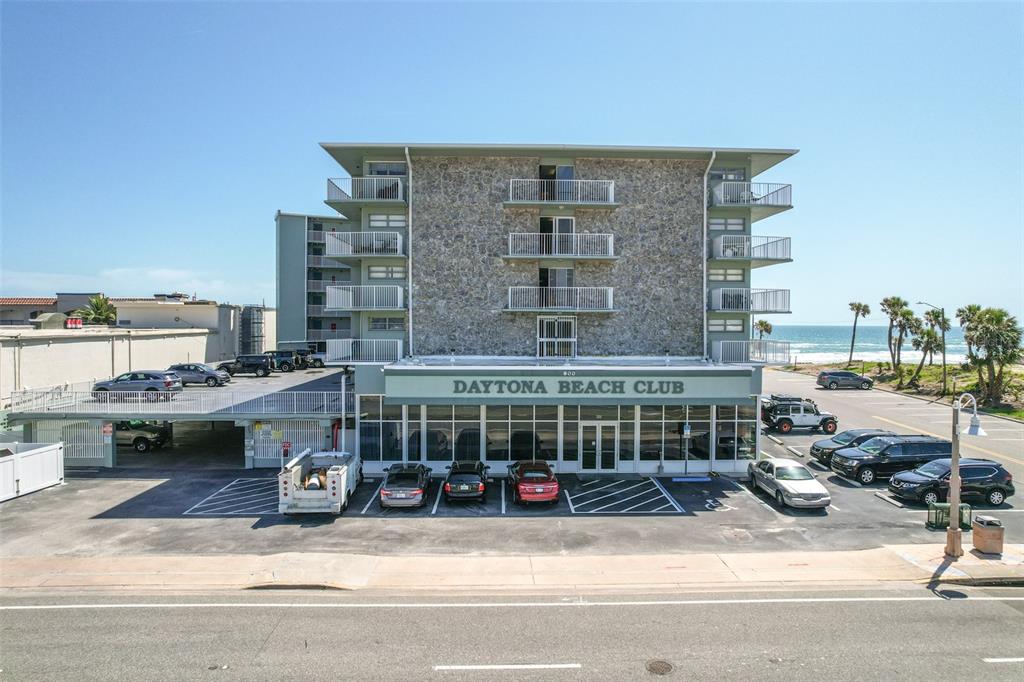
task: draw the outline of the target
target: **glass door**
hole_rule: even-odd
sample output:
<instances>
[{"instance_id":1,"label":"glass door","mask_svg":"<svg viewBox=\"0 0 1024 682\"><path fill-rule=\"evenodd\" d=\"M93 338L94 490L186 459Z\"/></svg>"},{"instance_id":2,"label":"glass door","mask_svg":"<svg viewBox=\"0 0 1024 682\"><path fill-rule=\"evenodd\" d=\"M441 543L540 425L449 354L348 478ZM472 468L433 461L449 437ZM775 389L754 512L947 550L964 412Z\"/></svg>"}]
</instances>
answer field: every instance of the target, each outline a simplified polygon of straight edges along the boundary
<instances>
[{"instance_id":1,"label":"glass door","mask_svg":"<svg viewBox=\"0 0 1024 682\"><path fill-rule=\"evenodd\" d=\"M581 471L598 472L615 472L617 458L618 424L596 422L581 422L579 439Z\"/></svg>"}]
</instances>

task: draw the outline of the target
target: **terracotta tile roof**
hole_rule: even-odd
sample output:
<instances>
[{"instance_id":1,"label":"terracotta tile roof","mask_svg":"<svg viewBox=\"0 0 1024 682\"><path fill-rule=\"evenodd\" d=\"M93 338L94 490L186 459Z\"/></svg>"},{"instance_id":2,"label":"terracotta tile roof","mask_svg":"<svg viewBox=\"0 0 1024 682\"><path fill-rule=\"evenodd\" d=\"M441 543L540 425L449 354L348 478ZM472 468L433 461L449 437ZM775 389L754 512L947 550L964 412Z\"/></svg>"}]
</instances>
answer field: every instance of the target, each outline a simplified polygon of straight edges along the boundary
<instances>
[{"instance_id":1,"label":"terracotta tile roof","mask_svg":"<svg viewBox=\"0 0 1024 682\"><path fill-rule=\"evenodd\" d=\"M55 305L57 301L56 297L0 297L0 305Z\"/></svg>"},{"instance_id":2,"label":"terracotta tile roof","mask_svg":"<svg viewBox=\"0 0 1024 682\"><path fill-rule=\"evenodd\" d=\"M129 302L152 301L157 300L153 297L109 297L108 301L115 302Z\"/></svg>"}]
</instances>

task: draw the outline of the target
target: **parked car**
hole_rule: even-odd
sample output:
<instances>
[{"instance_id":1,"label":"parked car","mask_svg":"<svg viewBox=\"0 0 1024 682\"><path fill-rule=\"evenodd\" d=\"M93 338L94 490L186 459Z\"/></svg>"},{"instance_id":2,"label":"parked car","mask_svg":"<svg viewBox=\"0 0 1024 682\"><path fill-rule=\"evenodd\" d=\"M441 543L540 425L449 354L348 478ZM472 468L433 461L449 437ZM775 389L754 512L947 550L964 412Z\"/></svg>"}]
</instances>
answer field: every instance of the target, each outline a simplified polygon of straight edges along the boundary
<instances>
[{"instance_id":1,"label":"parked car","mask_svg":"<svg viewBox=\"0 0 1024 682\"><path fill-rule=\"evenodd\" d=\"M880 436L892 436L897 434L892 432L878 429L851 429L837 434L831 438L815 441L810 448L810 455L826 466L830 466L832 453L844 448L855 447L872 438Z\"/></svg>"},{"instance_id":2,"label":"parked car","mask_svg":"<svg viewBox=\"0 0 1024 682\"><path fill-rule=\"evenodd\" d=\"M300 363L298 368L303 369L311 367L324 368L326 353L319 353L306 349L301 349L296 351Z\"/></svg>"},{"instance_id":3,"label":"parked car","mask_svg":"<svg viewBox=\"0 0 1024 682\"><path fill-rule=\"evenodd\" d=\"M447 467L448 471L443 483L443 491L446 503L456 499L474 499L482 502L486 502L487 488L487 472L489 467L479 460L457 460Z\"/></svg>"},{"instance_id":4,"label":"parked car","mask_svg":"<svg viewBox=\"0 0 1024 682\"><path fill-rule=\"evenodd\" d=\"M897 473L890 478L888 489L891 494L904 499L930 504L944 501L948 498L951 469L951 459L937 459L913 470ZM1012 475L1000 464L991 460L966 458L960 460L961 494L962 499L980 499L993 506L998 506L1015 493Z\"/></svg>"},{"instance_id":5,"label":"parked car","mask_svg":"<svg viewBox=\"0 0 1024 682\"><path fill-rule=\"evenodd\" d=\"M326 361L326 353L311 351L309 354L308 359L312 367L317 368L324 368Z\"/></svg>"},{"instance_id":6,"label":"parked car","mask_svg":"<svg viewBox=\"0 0 1024 682\"><path fill-rule=\"evenodd\" d=\"M819 373L816 383L821 386L831 390L835 390L839 388L856 388L866 390L871 389L873 385L873 380L868 377L860 375L854 372L841 370L826 370Z\"/></svg>"},{"instance_id":7,"label":"parked car","mask_svg":"<svg viewBox=\"0 0 1024 682\"><path fill-rule=\"evenodd\" d=\"M814 401L789 395L773 394L767 398L761 398L761 421L770 429L774 429L782 433L788 433L797 428L819 429L825 433L832 434L836 432L838 425L838 420L836 416L830 413L820 411Z\"/></svg>"},{"instance_id":8,"label":"parked car","mask_svg":"<svg viewBox=\"0 0 1024 682\"><path fill-rule=\"evenodd\" d=\"M951 441L924 435L899 435L873 438L854 448L847 448L834 453L831 460L831 469L842 476L856 480L863 484L872 484L880 474L887 476L902 471L911 470L937 459L947 458L951 456Z\"/></svg>"},{"instance_id":9,"label":"parked car","mask_svg":"<svg viewBox=\"0 0 1024 682\"><path fill-rule=\"evenodd\" d=\"M125 373L113 379L96 383L92 390L94 397L101 400L108 400L111 392L141 392L147 400L154 401L160 399L170 400L174 394L183 390L181 379L173 372L165 370L138 370Z\"/></svg>"},{"instance_id":10,"label":"parked car","mask_svg":"<svg viewBox=\"0 0 1024 682\"><path fill-rule=\"evenodd\" d=\"M263 354L271 359L273 369L283 372L293 372L299 365L298 357L295 351L291 350L275 350L273 351L267 351Z\"/></svg>"},{"instance_id":11,"label":"parked car","mask_svg":"<svg viewBox=\"0 0 1024 682\"><path fill-rule=\"evenodd\" d=\"M204 383L209 387L221 386L231 381L231 375L226 371L204 363L187 363L183 364L172 365L168 370L177 374L181 379L183 386L192 383Z\"/></svg>"},{"instance_id":12,"label":"parked car","mask_svg":"<svg viewBox=\"0 0 1024 682\"><path fill-rule=\"evenodd\" d=\"M380 491L380 506L386 508L411 507L423 507L427 502L430 484L430 477L431 469L421 464L397 464L385 469L386 477Z\"/></svg>"},{"instance_id":13,"label":"parked car","mask_svg":"<svg viewBox=\"0 0 1024 682\"><path fill-rule=\"evenodd\" d=\"M790 459L772 458L755 463L751 462L748 466L748 473L754 486L760 488L774 497L779 507L790 506L796 508L824 508L831 504L830 494L809 469L801 463Z\"/></svg>"},{"instance_id":14,"label":"parked car","mask_svg":"<svg viewBox=\"0 0 1024 682\"><path fill-rule=\"evenodd\" d=\"M156 448L160 448L170 440L170 431L165 427L140 420L118 421L114 426L116 446L130 446L137 452L144 453Z\"/></svg>"},{"instance_id":15,"label":"parked car","mask_svg":"<svg viewBox=\"0 0 1024 682\"><path fill-rule=\"evenodd\" d=\"M244 373L253 373L258 377L266 377L271 373L273 365L272 359L264 355L241 355L233 360L220 363L216 366L216 369L225 371L231 376Z\"/></svg>"},{"instance_id":16,"label":"parked car","mask_svg":"<svg viewBox=\"0 0 1024 682\"><path fill-rule=\"evenodd\" d=\"M546 502L557 505L560 493L559 484L550 466L544 460L521 460L508 465L509 483L512 490L512 501L517 504L536 502Z\"/></svg>"}]
</instances>

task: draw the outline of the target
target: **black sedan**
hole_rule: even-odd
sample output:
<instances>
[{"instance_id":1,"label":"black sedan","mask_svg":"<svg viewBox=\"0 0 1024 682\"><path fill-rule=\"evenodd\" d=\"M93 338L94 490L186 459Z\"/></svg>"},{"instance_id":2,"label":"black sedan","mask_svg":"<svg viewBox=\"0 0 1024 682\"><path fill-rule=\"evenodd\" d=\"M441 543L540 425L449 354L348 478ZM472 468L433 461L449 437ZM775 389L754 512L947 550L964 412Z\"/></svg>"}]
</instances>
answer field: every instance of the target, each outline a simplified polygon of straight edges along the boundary
<instances>
[{"instance_id":1,"label":"black sedan","mask_svg":"<svg viewBox=\"0 0 1024 682\"><path fill-rule=\"evenodd\" d=\"M810 455L826 466L830 466L833 453L840 449L857 446L877 436L889 436L896 435L892 432L876 429L851 429L837 434L827 439L815 441L810 448Z\"/></svg>"},{"instance_id":2,"label":"black sedan","mask_svg":"<svg viewBox=\"0 0 1024 682\"><path fill-rule=\"evenodd\" d=\"M384 508L413 507L424 507L427 502L431 469L421 464L396 464L385 470L386 478L380 490L380 505Z\"/></svg>"},{"instance_id":3,"label":"black sedan","mask_svg":"<svg viewBox=\"0 0 1024 682\"><path fill-rule=\"evenodd\" d=\"M446 503L453 500L474 499L482 502L486 502L487 486L487 475L488 467L478 460L454 461L448 468L448 473L443 484L443 491Z\"/></svg>"}]
</instances>

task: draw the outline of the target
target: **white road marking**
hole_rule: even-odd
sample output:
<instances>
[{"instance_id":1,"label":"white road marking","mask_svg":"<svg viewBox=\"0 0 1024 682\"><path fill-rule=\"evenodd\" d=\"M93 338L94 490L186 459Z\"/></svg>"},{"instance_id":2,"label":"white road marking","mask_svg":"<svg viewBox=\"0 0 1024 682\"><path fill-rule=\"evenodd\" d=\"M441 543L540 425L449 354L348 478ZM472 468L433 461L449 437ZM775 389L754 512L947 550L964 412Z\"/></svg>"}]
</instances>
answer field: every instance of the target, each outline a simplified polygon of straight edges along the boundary
<instances>
[{"instance_id":1,"label":"white road marking","mask_svg":"<svg viewBox=\"0 0 1024 682\"><path fill-rule=\"evenodd\" d=\"M356 603L346 602L251 602L229 603L216 602L202 603L103 603L12 605L0 605L0 611L49 611L128 609L216 609L239 608L326 609L403 609L426 608L450 609L455 608L563 608L634 606L749 605L772 604L910 602L952 603L991 602L1024 602L1024 596L973 596L951 599L936 595L915 597L886 596L878 597L803 597L666 600L592 601L585 599L549 602L428 602L399 603L395 602Z\"/></svg>"},{"instance_id":2,"label":"white road marking","mask_svg":"<svg viewBox=\"0 0 1024 682\"><path fill-rule=\"evenodd\" d=\"M972 508L972 511L977 512L981 512L985 515L993 514L1014 513L1024 513L1024 509L986 509ZM928 509L908 509L905 511L912 513L927 513Z\"/></svg>"},{"instance_id":3,"label":"white road marking","mask_svg":"<svg viewBox=\"0 0 1024 682\"><path fill-rule=\"evenodd\" d=\"M435 502L431 511L431 515L434 515L436 513L438 506L440 500L443 492L443 483L439 483L438 488L438 493Z\"/></svg>"},{"instance_id":4,"label":"white road marking","mask_svg":"<svg viewBox=\"0 0 1024 682\"><path fill-rule=\"evenodd\" d=\"M508 670L537 670L560 669L582 669L581 664L575 663L563 663L561 664L493 664L471 665L437 665L433 666L433 671L469 671L478 670L485 671Z\"/></svg>"},{"instance_id":5,"label":"white road marking","mask_svg":"<svg viewBox=\"0 0 1024 682\"><path fill-rule=\"evenodd\" d=\"M891 497L880 492L875 491L874 495L875 497L888 503L892 505L900 508L904 508L905 506L903 503Z\"/></svg>"},{"instance_id":6,"label":"white road marking","mask_svg":"<svg viewBox=\"0 0 1024 682\"><path fill-rule=\"evenodd\" d=\"M617 505L648 494L654 491L654 489L648 489L637 494L620 500L616 500L604 506L594 509L587 510L585 513L597 513L609 507ZM654 501L649 499L646 503ZM628 511L627 509L622 511Z\"/></svg>"},{"instance_id":7,"label":"white road marking","mask_svg":"<svg viewBox=\"0 0 1024 682\"><path fill-rule=\"evenodd\" d=\"M982 658L983 662L992 664L1011 663L1024 663L1024 657L1017 657L1015 658Z\"/></svg>"},{"instance_id":8,"label":"white road marking","mask_svg":"<svg viewBox=\"0 0 1024 682\"><path fill-rule=\"evenodd\" d=\"M774 436L769 434L765 434L768 439L775 443L779 445L783 444L782 440Z\"/></svg>"},{"instance_id":9,"label":"white road marking","mask_svg":"<svg viewBox=\"0 0 1024 682\"><path fill-rule=\"evenodd\" d=\"M768 504L757 495L744 485L734 482L733 482L736 487L742 490L753 498L760 505L776 514L782 515L780 511Z\"/></svg>"},{"instance_id":10,"label":"white road marking","mask_svg":"<svg viewBox=\"0 0 1024 682\"><path fill-rule=\"evenodd\" d=\"M581 487L587 487L594 484L602 482L604 479L600 478L590 481L581 484Z\"/></svg>"},{"instance_id":11,"label":"white road marking","mask_svg":"<svg viewBox=\"0 0 1024 682\"><path fill-rule=\"evenodd\" d=\"M961 441L961 448L966 448L974 450L1003 461L1009 461L1018 464L1024 464L1024 460L1017 459L1008 455L1004 455ZM873 414L873 418L908 429L915 429L919 431L924 435L929 435L940 438L945 438L944 436L919 429Z\"/></svg>"},{"instance_id":12,"label":"white road marking","mask_svg":"<svg viewBox=\"0 0 1024 682\"><path fill-rule=\"evenodd\" d=\"M572 503L571 497L567 491L563 490L562 492L564 493L568 504L570 509L570 512L574 514L576 513L575 509Z\"/></svg>"},{"instance_id":13,"label":"white road marking","mask_svg":"<svg viewBox=\"0 0 1024 682\"><path fill-rule=\"evenodd\" d=\"M602 499L613 496L617 494L625 492L646 484L646 480L639 483L617 491L580 503L578 506L582 506L593 503Z\"/></svg>"},{"instance_id":14,"label":"white road marking","mask_svg":"<svg viewBox=\"0 0 1024 682\"><path fill-rule=\"evenodd\" d=\"M800 452L794 447L792 446L786 446L786 449L790 452L799 457L803 458L805 456Z\"/></svg>"},{"instance_id":15,"label":"white road marking","mask_svg":"<svg viewBox=\"0 0 1024 682\"><path fill-rule=\"evenodd\" d=\"M216 495L225 490L235 483L238 479L234 479L236 480L229 483L211 495L205 498L185 511L184 514L187 514L197 507L202 505L205 502Z\"/></svg>"},{"instance_id":16,"label":"white road marking","mask_svg":"<svg viewBox=\"0 0 1024 682\"><path fill-rule=\"evenodd\" d=\"M501 489L501 513L503 516L506 512L506 485L502 482Z\"/></svg>"},{"instance_id":17,"label":"white road marking","mask_svg":"<svg viewBox=\"0 0 1024 682\"><path fill-rule=\"evenodd\" d=\"M685 513L685 509L681 507L676 500L658 480L656 477L651 477L651 481L657 486L668 500L671 505L680 513Z\"/></svg>"},{"instance_id":18,"label":"white road marking","mask_svg":"<svg viewBox=\"0 0 1024 682\"><path fill-rule=\"evenodd\" d=\"M383 479L373 495L369 500L359 514L365 514L372 503L378 498L387 478Z\"/></svg>"},{"instance_id":19,"label":"white road marking","mask_svg":"<svg viewBox=\"0 0 1024 682\"><path fill-rule=\"evenodd\" d=\"M831 504L830 503L829 508L834 510L837 511L841 511L839 508Z\"/></svg>"},{"instance_id":20,"label":"white road marking","mask_svg":"<svg viewBox=\"0 0 1024 682\"><path fill-rule=\"evenodd\" d=\"M607 485L597 488L579 493L575 496L577 499L585 495L618 485L622 482L617 480L612 482Z\"/></svg>"}]
</instances>

